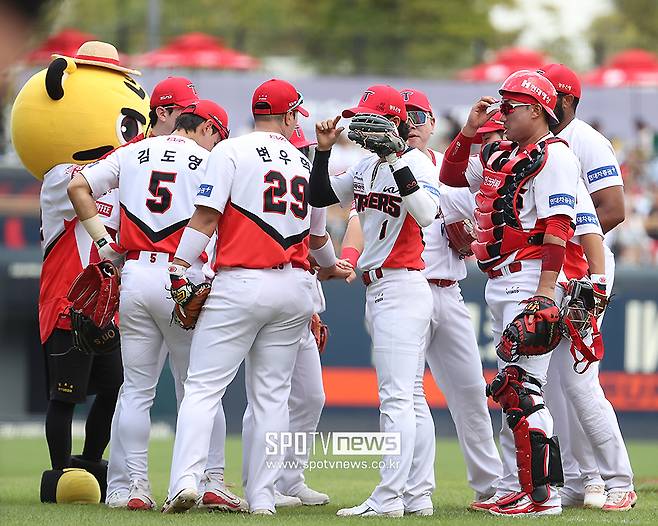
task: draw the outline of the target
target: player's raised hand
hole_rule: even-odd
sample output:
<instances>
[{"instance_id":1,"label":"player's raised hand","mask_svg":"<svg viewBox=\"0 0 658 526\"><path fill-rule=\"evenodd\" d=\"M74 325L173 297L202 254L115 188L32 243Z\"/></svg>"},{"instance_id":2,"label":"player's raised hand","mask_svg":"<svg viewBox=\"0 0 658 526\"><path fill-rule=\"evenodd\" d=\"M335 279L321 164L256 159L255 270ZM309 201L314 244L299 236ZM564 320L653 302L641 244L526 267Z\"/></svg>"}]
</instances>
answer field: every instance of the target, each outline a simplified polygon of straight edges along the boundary
<instances>
[{"instance_id":1,"label":"player's raised hand","mask_svg":"<svg viewBox=\"0 0 658 526\"><path fill-rule=\"evenodd\" d=\"M316 123L316 129L317 145L316 150L323 151L327 151L331 149L338 139L345 128L343 127L337 127L338 123L341 118L340 115L332 119L325 120Z\"/></svg>"},{"instance_id":2,"label":"player's raised hand","mask_svg":"<svg viewBox=\"0 0 658 526\"><path fill-rule=\"evenodd\" d=\"M498 101L494 97L488 96L484 96L479 99L472 107L469 113L466 123L462 129L463 136L474 137L476 134L478 129L488 121L492 114L488 111L490 106Z\"/></svg>"}]
</instances>

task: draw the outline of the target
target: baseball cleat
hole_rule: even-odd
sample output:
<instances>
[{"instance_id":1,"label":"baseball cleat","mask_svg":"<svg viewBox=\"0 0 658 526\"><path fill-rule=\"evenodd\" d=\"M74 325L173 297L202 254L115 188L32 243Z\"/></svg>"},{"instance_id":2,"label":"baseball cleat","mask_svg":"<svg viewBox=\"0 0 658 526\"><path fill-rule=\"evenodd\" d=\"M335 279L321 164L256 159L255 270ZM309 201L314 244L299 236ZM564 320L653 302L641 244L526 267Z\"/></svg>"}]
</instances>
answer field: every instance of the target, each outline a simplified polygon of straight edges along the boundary
<instances>
[{"instance_id":1,"label":"baseball cleat","mask_svg":"<svg viewBox=\"0 0 658 526\"><path fill-rule=\"evenodd\" d=\"M423 509L422 509L410 512L405 510L405 515L420 516L433 516L434 510L433 508L425 508Z\"/></svg>"},{"instance_id":2,"label":"baseball cleat","mask_svg":"<svg viewBox=\"0 0 658 526\"><path fill-rule=\"evenodd\" d=\"M606 504L607 498L605 487L603 484L593 484L585 487L585 493L583 503L583 507L588 508L601 509ZM563 506L565 505L563 501Z\"/></svg>"},{"instance_id":3,"label":"baseball cleat","mask_svg":"<svg viewBox=\"0 0 658 526\"><path fill-rule=\"evenodd\" d=\"M105 503L107 507L112 508L127 508L130 492L130 491L126 489L120 489L113 492L107 496Z\"/></svg>"},{"instance_id":4,"label":"baseball cleat","mask_svg":"<svg viewBox=\"0 0 658 526\"><path fill-rule=\"evenodd\" d=\"M302 505L309 506L325 505L329 503L330 499L328 495L317 491L305 486L303 489L293 496L301 500Z\"/></svg>"},{"instance_id":5,"label":"baseball cleat","mask_svg":"<svg viewBox=\"0 0 658 526\"><path fill-rule=\"evenodd\" d=\"M275 515L275 512L271 511L273 510L265 509L257 509L250 512L253 515Z\"/></svg>"},{"instance_id":6,"label":"baseball cleat","mask_svg":"<svg viewBox=\"0 0 658 526\"><path fill-rule=\"evenodd\" d=\"M150 510L154 508L156 504L152 496L150 485L148 481L142 480L133 480L131 482L130 491L126 508L133 510Z\"/></svg>"},{"instance_id":7,"label":"baseball cleat","mask_svg":"<svg viewBox=\"0 0 658 526\"><path fill-rule=\"evenodd\" d=\"M190 508L194 507L198 499L198 494L196 489L186 488L177 493L172 499L167 499L164 504L161 511L166 514L183 513L187 512Z\"/></svg>"},{"instance_id":8,"label":"baseball cleat","mask_svg":"<svg viewBox=\"0 0 658 526\"><path fill-rule=\"evenodd\" d=\"M492 507L496 506L499 498L503 495L495 494L487 498L478 499L472 502L469 506L469 510L475 511L488 512Z\"/></svg>"},{"instance_id":9,"label":"baseball cleat","mask_svg":"<svg viewBox=\"0 0 658 526\"><path fill-rule=\"evenodd\" d=\"M275 507L281 508L288 507L295 507L302 506L302 502L300 498L293 496L284 495L278 491L275 490L274 494L275 500Z\"/></svg>"},{"instance_id":10,"label":"baseball cleat","mask_svg":"<svg viewBox=\"0 0 658 526\"><path fill-rule=\"evenodd\" d=\"M366 517L387 517L396 518L401 517L405 514L403 509L386 512L378 512L366 503L354 507L339 509L335 515L343 517L357 516Z\"/></svg>"},{"instance_id":11,"label":"baseball cleat","mask_svg":"<svg viewBox=\"0 0 658 526\"><path fill-rule=\"evenodd\" d=\"M222 474L216 474L208 473L203 476L200 488L201 497L199 498L198 507L214 511L243 512L247 512L249 508L247 502L229 490L224 481Z\"/></svg>"},{"instance_id":12,"label":"baseball cleat","mask_svg":"<svg viewBox=\"0 0 658 526\"><path fill-rule=\"evenodd\" d=\"M562 513L562 509L560 505L555 506L538 504L534 502L526 495L511 504L503 506L496 505L489 510L489 513L499 516L507 516L517 518L532 516L554 515L558 515Z\"/></svg>"},{"instance_id":13,"label":"baseball cleat","mask_svg":"<svg viewBox=\"0 0 658 526\"><path fill-rule=\"evenodd\" d=\"M606 501L602 508L605 511L628 511L633 507L634 507L637 501L637 496L635 491L618 491L612 490L608 492Z\"/></svg>"}]
</instances>

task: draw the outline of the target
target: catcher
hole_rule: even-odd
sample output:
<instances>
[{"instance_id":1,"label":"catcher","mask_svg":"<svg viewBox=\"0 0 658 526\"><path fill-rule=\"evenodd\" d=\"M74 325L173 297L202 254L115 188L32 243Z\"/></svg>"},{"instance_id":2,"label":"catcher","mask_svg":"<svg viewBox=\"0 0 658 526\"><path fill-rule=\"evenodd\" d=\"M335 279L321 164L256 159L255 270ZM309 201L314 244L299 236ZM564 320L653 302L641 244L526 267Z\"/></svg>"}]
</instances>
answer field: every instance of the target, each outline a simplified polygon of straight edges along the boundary
<instances>
[{"instance_id":1,"label":"catcher","mask_svg":"<svg viewBox=\"0 0 658 526\"><path fill-rule=\"evenodd\" d=\"M172 134L148 138L119 148L103 159L86 167L69 182L68 193L81 223L96 243L110 245L114 251L125 251L120 297L121 339L125 379L118 402L113 427L121 437L112 435L112 448L120 445L131 485L127 506L132 509L152 509L155 505L148 478L147 457L141 453L147 449L150 425L149 410L155 396L155 390L168 350L181 371L187 371L192 333L180 328L193 329L209 288L203 281L201 257L186 273L191 281L184 279L173 296L166 290L172 287L167 271L185 226L192 214L194 195L208 190L199 187L210 150L229 135L227 114L223 108L210 100L200 100L183 110L178 117ZM119 227L121 248L113 244L97 214L94 198L118 187L121 198L121 217ZM112 472L114 457L111 453L110 460Z\"/></svg>"},{"instance_id":2,"label":"catcher","mask_svg":"<svg viewBox=\"0 0 658 526\"><path fill-rule=\"evenodd\" d=\"M479 266L489 277L485 293L493 318L493 327L499 361L499 373L487 387L487 394L500 404L505 415L500 437L504 469L500 488L509 492L506 496L491 498L489 511L496 515L522 516L560 514L562 510L557 487L563 480L558 440L553 435L553 422L542 395L552 351L559 343L561 338L556 280L565 260L566 242L572 237L579 175L579 163L564 141L554 138L548 124L555 121L556 90L548 80L531 71L521 70L509 76L499 90L502 100L500 107L508 141L493 142L482 149L479 165L468 162L469 150L478 129L488 120L492 105L498 102L492 97L482 97L471 109L467 122L446 152L440 175L441 181L452 186L468 186L476 193L475 230L477 240L471 245ZM516 473L509 468L514 465L516 455Z\"/></svg>"}]
</instances>

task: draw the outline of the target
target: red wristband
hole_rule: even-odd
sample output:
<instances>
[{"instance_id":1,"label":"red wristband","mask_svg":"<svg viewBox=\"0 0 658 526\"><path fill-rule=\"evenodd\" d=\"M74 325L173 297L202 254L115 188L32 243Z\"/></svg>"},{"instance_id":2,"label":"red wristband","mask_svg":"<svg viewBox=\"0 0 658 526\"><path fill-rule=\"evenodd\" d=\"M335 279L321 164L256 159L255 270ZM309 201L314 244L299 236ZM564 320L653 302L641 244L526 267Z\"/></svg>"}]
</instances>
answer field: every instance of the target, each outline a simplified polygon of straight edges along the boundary
<instances>
[{"instance_id":1,"label":"red wristband","mask_svg":"<svg viewBox=\"0 0 658 526\"><path fill-rule=\"evenodd\" d=\"M566 251L566 248L552 243L546 243L541 247L542 262L541 271L553 271L559 273L563 264Z\"/></svg>"},{"instance_id":2,"label":"red wristband","mask_svg":"<svg viewBox=\"0 0 658 526\"><path fill-rule=\"evenodd\" d=\"M358 259L359 259L360 253L356 248L347 246L343 248L340 255L340 259L344 259L348 260L353 267L356 268Z\"/></svg>"}]
</instances>

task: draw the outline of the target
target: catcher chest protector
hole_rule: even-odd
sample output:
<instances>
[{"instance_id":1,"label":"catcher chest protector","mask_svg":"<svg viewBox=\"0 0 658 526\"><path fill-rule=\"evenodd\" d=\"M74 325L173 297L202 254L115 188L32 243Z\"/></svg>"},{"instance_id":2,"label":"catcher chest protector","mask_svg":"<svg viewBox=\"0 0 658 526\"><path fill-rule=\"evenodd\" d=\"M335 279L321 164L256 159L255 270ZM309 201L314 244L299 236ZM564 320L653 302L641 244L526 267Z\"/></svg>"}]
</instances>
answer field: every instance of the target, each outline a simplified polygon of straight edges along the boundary
<instances>
[{"instance_id":1,"label":"catcher chest protector","mask_svg":"<svg viewBox=\"0 0 658 526\"><path fill-rule=\"evenodd\" d=\"M543 220L537 220L535 227L528 231L522 229L519 212L523 205L523 186L540 172L548 159L548 144L565 141L557 138L550 138L537 145L531 144L510 159L510 154L517 144L507 141L499 141L486 146L481 153L481 160L484 166L483 181L475 197L476 207L474 214L476 225L474 231L476 239L471 246L481 270L485 272L493 267L506 256L515 251L532 245L537 246L542 245L545 225Z\"/></svg>"},{"instance_id":2,"label":"catcher chest protector","mask_svg":"<svg viewBox=\"0 0 658 526\"><path fill-rule=\"evenodd\" d=\"M506 416L507 422L513 433L515 445L518 475L522 492L526 494L536 503L541 504L549 498L549 485L562 486L563 476L558 439L556 436L549 438L542 430L530 428L527 417L545 407L543 403L536 403L533 397L543 401L540 383L523 369L514 365L503 368L487 387L487 394L500 404ZM510 503L519 498L510 496ZM528 387L523 384L532 384L536 389Z\"/></svg>"}]
</instances>

